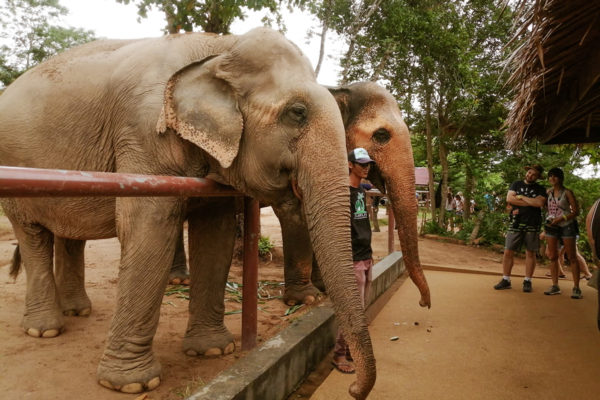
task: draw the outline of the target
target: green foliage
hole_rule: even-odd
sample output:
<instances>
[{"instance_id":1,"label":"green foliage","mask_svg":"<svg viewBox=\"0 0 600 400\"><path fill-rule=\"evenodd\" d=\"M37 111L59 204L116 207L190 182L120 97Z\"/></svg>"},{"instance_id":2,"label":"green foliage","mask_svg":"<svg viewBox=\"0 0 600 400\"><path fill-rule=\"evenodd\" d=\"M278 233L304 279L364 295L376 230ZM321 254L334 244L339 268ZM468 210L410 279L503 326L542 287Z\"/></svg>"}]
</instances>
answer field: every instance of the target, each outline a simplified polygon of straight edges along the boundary
<instances>
[{"instance_id":1,"label":"green foliage","mask_svg":"<svg viewBox=\"0 0 600 400\"><path fill-rule=\"evenodd\" d=\"M282 1L274 0L205 0L201 1L191 0L115 0L123 4L133 4L137 5L140 18L146 18L149 10L156 9L164 13L167 21L164 33L177 33L181 31L190 32L199 27L202 31L223 34L229 33L230 26L237 19L244 20L246 16L245 10L259 11L264 9L271 13L278 22L282 20L279 8ZM310 1L304 0L287 0L288 6L304 7ZM265 17L264 22L268 21L269 17Z\"/></svg>"},{"instance_id":2,"label":"green foliage","mask_svg":"<svg viewBox=\"0 0 600 400\"><path fill-rule=\"evenodd\" d=\"M265 237L261 235L259 240L258 247L259 255L264 257L264 256L268 255L275 245L271 242L269 237Z\"/></svg>"},{"instance_id":3,"label":"green foliage","mask_svg":"<svg viewBox=\"0 0 600 400\"><path fill-rule=\"evenodd\" d=\"M60 17L69 11L60 5L58 0L7 0L0 8L0 24L1 28L0 38L4 44L0 48L0 82L4 85L8 85L28 69L40 63L51 56L73 46L94 40L94 32L75 28L59 26Z\"/></svg>"},{"instance_id":4,"label":"green foliage","mask_svg":"<svg viewBox=\"0 0 600 400\"><path fill-rule=\"evenodd\" d=\"M427 234L431 234L445 236L452 236L452 233L448 231L444 228L439 226L436 221L428 220L424 225L423 229L423 233Z\"/></svg>"}]
</instances>

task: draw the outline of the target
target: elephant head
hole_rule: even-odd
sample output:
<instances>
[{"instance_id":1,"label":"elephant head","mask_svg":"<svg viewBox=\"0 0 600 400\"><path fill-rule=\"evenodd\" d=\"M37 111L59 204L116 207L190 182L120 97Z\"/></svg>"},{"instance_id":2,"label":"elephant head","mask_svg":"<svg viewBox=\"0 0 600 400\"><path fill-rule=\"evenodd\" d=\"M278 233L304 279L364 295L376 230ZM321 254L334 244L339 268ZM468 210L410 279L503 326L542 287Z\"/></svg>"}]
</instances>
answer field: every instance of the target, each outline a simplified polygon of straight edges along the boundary
<instances>
[{"instance_id":1,"label":"elephant head","mask_svg":"<svg viewBox=\"0 0 600 400\"><path fill-rule=\"evenodd\" d=\"M336 102L326 89L317 84L311 65L298 48L273 31L266 29L256 29L243 36L227 51L182 68L171 77L166 85L164 105L157 126L158 132L162 134L170 130L207 153L210 170L209 176L232 186L266 204L282 204L299 198L312 245L340 323L357 362L357 380L351 387L351 394L357 398L365 398L375 382L375 362L364 315L352 269L349 221L349 195L344 128Z\"/></svg>"},{"instance_id":2,"label":"elephant head","mask_svg":"<svg viewBox=\"0 0 600 400\"><path fill-rule=\"evenodd\" d=\"M431 305L429 288L420 264L418 249L417 221L418 205L415 196L414 164L409 132L394 98L387 90L372 82L361 82L342 87L329 89L339 105L346 132L346 144L348 151L357 147L364 147L375 161L375 167L370 170L368 179L381 191L389 196L397 225L404 261L411 278L421 293L420 305L430 307Z\"/></svg>"}]
</instances>

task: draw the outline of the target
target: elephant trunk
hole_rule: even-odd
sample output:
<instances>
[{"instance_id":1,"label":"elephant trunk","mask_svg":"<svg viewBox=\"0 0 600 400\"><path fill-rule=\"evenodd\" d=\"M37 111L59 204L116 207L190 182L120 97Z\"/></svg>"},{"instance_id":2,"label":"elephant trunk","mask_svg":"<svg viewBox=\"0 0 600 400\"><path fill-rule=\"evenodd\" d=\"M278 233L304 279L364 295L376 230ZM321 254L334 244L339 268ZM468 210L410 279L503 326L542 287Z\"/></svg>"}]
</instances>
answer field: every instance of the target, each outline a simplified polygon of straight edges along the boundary
<instances>
[{"instance_id":1,"label":"elephant trunk","mask_svg":"<svg viewBox=\"0 0 600 400\"><path fill-rule=\"evenodd\" d=\"M350 348L356 365L356 380L350 387L350 394L357 399L364 399L373 387L376 378L375 361L363 307L353 270L350 228L350 206L348 174L343 136L339 144L321 145L323 149L339 149L333 154L309 154L299 159L303 166L300 170L306 172L298 176L298 188L303 201L303 209L315 255L322 272L322 277L333 305L339 325Z\"/></svg>"},{"instance_id":2,"label":"elephant trunk","mask_svg":"<svg viewBox=\"0 0 600 400\"><path fill-rule=\"evenodd\" d=\"M398 234L405 264L411 279L420 291L421 297L419 304L423 307L431 308L430 292L428 284L423 272L420 262L418 248L418 233L417 224L418 204L415 195L414 163L412 161L412 150L408 157L404 151L405 157L383 164L395 167L389 171L382 170L385 182L386 190L390 200L398 230Z\"/></svg>"}]
</instances>

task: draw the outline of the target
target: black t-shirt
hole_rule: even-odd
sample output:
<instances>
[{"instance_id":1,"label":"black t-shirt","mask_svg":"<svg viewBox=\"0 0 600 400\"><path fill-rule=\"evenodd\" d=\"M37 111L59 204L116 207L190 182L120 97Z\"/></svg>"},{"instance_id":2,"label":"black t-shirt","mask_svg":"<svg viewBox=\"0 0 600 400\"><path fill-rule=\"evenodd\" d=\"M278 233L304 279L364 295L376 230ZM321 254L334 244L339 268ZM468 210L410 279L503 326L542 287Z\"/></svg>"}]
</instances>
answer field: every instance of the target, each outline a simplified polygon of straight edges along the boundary
<instances>
[{"instance_id":1,"label":"black t-shirt","mask_svg":"<svg viewBox=\"0 0 600 400\"><path fill-rule=\"evenodd\" d=\"M361 188L355 188L350 186L351 216L351 232L353 259L355 261L360 261L370 259L372 258L371 237L371 229L366 204L366 196L365 191Z\"/></svg>"},{"instance_id":2,"label":"black t-shirt","mask_svg":"<svg viewBox=\"0 0 600 400\"><path fill-rule=\"evenodd\" d=\"M515 230L524 230L526 227L539 229L542 223L542 219L541 208L529 206L513 206L513 209L519 209L518 215L514 215L511 211L510 229ZM514 191L517 195L521 195L524 197L535 198L539 196L546 197L546 189L537 183L527 184L522 180L520 180L512 183L509 189L510 191Z\"/></svg>"}]
</instances>

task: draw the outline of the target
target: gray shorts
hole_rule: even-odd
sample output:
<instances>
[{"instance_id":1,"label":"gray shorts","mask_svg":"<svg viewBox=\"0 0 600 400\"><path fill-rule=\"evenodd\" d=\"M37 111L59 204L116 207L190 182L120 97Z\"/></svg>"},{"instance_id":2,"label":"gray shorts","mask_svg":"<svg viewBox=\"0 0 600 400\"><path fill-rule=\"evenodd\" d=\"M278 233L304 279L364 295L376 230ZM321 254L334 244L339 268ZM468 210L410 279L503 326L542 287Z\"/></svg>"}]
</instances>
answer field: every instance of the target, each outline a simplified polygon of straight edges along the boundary
<instances>
[{"instance_id":1,"label":"gray shorts","mask_svg":"<svg viewBox=\"0 0 600 400\"><path fill-rule=\"evenodd\" d=\"M505 246L506 249L515 251L519 251L523 242L525 243L526 249L530 251L537 252L539 248L539 233L534 231L508 231L506 235Z\"/></svg>"}]
</instances>

